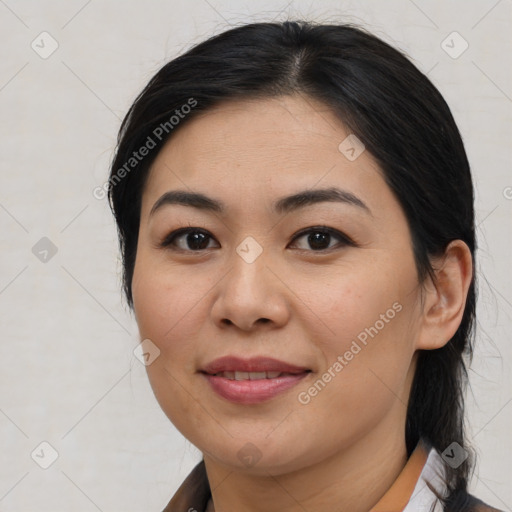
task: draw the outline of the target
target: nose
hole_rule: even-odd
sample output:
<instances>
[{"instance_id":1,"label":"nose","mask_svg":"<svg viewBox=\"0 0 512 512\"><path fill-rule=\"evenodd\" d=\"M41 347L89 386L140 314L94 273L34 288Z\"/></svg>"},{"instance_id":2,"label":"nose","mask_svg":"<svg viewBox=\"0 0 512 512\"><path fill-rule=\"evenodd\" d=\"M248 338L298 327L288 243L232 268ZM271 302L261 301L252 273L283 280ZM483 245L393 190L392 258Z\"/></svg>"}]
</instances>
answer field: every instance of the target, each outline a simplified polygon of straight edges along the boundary
<instances>
[{"instance_id":1,"label":"nose","mask_svg":"<svg viewBox=\"0 0 512 512\"><path fill-rule=\"evenodd\" d=\"M234 251L233 255L230 259L230 269L218 285L218 293L211 313L214 321L219 328L225 329L229 326L234 326L244 331L251 331L259 326L268 329L278 328L286 324L289 318L289 290L284 281L275 268L267 267L267 259L262 254L252 262L246 260Z\"/></svg>"}]
</instances>

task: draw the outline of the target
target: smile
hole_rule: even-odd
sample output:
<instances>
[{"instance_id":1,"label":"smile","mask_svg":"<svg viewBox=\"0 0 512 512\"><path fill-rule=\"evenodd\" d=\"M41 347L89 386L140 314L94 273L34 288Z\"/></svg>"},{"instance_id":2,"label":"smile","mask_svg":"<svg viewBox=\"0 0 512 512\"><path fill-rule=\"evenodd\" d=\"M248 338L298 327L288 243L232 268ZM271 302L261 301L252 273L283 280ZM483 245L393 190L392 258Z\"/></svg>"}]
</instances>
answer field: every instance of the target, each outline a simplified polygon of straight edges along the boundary
<instances>
[{"instance_id":1,"label":"smile","mask_svg":"<svg viewBox=\"0 0 512 512\"><path fill-rule=\"evenodd\" d=\"M290 389L296 385L312 371L310 369L271 358L263 357L244 359L234 356L227 356L215 360L203 368L200 373L208 382L211 388L217 395L230 402L240 404L255 404L267 401L280 394Z\"/></svg>"}]
</instances>

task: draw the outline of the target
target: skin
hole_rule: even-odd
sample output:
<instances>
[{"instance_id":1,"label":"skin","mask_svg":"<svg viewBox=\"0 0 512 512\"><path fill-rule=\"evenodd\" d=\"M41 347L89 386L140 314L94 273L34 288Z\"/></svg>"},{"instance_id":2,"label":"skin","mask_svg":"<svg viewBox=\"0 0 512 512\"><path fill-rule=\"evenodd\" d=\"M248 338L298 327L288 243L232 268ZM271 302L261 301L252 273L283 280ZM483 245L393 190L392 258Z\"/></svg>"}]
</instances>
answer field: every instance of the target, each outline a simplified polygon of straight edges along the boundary
<instances>
[{"instance_id":1,"label":"skin","mask_svg":"<svg viewBox=\"0 0 512 512\"><path fill-rule=\"evenodd\" d=\"M203 453L216 511L223 512L234 510L280 512L335 510L368 511L386 493L406 463L405 428L406 407L419 349L437 349L452 337L461 321L472 271L470 251L462 241L452 241L444 255L436 259L437 280L420 286L406 217L368 150L351 162L337 147L350 134L326 106L304 96L287 96L274 99L231 101L186 122L163 147L153 164L142 197L140 231L132 286L135 314L142 339L150 338L161 354L147 369L151 385L164 412L181 433ZM239 405L218 397L198 370L211 360L229 354L245 357L268 356L312 369L310 374L293 388L261 404ZM373 325L397 302L402 308L307 405L300 402L297 394L308 390L348 349L361 332ZM270 208L276 199L307 189L337 187L355 195L371 210L340 202L320 202L280 216ZM200 192L225 203L225 213L210 212L183 205L164 205L150 216L153 205L166 191L177 190ZM316 251L306 235L295 238L300 229L324 225L350 237L357 245L345 245L335 236L324 238L326 249ZM188 226L208 231L203 250L198 251L182 236L166 249L159 245L171 231ZM252 264L241 258L235 248L249 235L264 249ZM260 459L250 466L239 457L248 441L255 446Z\"/></svg>"}]
</instances>

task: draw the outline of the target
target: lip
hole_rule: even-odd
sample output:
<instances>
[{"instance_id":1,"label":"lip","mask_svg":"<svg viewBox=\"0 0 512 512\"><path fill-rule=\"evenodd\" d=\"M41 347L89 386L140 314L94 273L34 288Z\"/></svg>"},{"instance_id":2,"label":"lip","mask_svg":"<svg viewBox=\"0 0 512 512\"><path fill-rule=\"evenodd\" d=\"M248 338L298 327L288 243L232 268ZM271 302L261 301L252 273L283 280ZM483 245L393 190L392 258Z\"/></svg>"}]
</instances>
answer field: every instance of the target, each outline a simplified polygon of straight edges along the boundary
<instances>
[{"instance_id":1,"label":"lip","mask_svg":"<svg viewBox=\"0 0 512 512\"><path fill-rule=\"evenodd\" d=\"M256 357L245 359L235 356L224 356L213 361L206 365L202 370L202 372L212 375L220 372L227 371L261 372L268 371L276 371L297 374L310 370L308 368L294 365L289 363L272 358L266 357Z\"/></svg>"},{"instance_id":2,"label":"lip","mask_svg":"<svg viewBox=\"0 0 512 512\"><path fill-rule=\"evenodd\" d=\"M265 357L257 357L249 359L244 359L234 356L226 356L215 360L205 366L200 372L209 383L214 392L228 401L239 404L257 404L268 400L288 390L296 385L312 371L310 369L274 359ZM243 380L237 381L214 374L222 372L236 372L282 372L288 374L269 379Z\"/></svg>"}]
</instances>

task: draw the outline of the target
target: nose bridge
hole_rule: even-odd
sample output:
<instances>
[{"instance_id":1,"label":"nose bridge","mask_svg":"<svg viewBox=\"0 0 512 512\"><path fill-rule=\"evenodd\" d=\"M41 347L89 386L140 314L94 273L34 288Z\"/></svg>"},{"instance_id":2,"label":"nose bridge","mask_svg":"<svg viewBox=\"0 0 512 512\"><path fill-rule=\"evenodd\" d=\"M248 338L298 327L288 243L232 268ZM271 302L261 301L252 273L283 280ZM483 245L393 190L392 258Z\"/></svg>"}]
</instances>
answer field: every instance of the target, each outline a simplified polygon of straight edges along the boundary
<instances>
[{"instance_id":1,"label":"nose bridge","mask_svg":"<svg viewBox=\"0 0 512 512\"><path fill-rule=\"evenodd\" d=\"M246 264L251 265L259 259L263 259L261 257L264 251L263 247L254 237L249 235L244 238L238 245L235 250L236 253Z\"/></svg>"},{"instance_id":2,"label":"nose bridge","mask_svg":"<svg viewBox=\"0 0 512 512\"><path fill-rule=\"evenodd\" d=\"M272 273L267 267L268 261L264 247L253 236L247 236L235 249L229 260L230 270L222 281L220 293L214 306L213 313L217 321L230 324L235 324L246 331L259 320L270 321L277 324L282 323L287 318L287 310L286 301Z\"/></svg>"},{"instance_id":3,"label":"nose bridge","mask_svg":"<svg viewBox=\"0 0 512 512\"><path fill-rule=\"evenodd\" d=\"M242 298L247 296L257 298L260 289L263 288L266 280L264 275L266 271L266 256L264 248L253 236L246 236L236 247L234 252L231 256L232 271L228 275L229 282L236 287L236 294Z\"/></svg>"}]
</instances>

